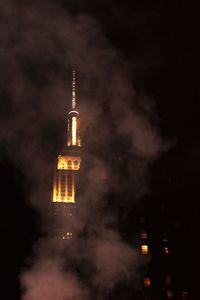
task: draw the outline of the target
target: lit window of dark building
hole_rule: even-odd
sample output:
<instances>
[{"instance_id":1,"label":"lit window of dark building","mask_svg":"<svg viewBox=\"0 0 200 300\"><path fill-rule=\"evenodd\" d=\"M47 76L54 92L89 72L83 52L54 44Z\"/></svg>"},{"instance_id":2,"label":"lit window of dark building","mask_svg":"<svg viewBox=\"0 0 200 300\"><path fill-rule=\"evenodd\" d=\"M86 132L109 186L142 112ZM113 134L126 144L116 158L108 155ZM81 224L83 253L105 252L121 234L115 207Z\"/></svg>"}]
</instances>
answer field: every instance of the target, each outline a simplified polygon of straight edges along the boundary
<instances>
[{"instance_id":1,"label":"lit window of dark building","mask_svg":"<svg viewBox=\"0 0 200 300\"><path fill-rule=\"evenodd\" d=\"M151 281L149 277L145 277L144 280L144 287L150 287L151 283Z\"/></svg>"},{"instance_id":2,"label":"lit window of dark building","mask_svg":"<svg viewBox=\"0 0 200 300\"><path fill-rule=\"evenodd\" d=\"M169 247L168 246L164 246L163 249L163 253L165 256L169 255Z\"/></svg>"},{"instance_id":3,"label":"lit window of dark building","mask_svg":"<svg viewBox=\"0 0 200 300\"><path fill-rule=\"evenodd\" d=\"M145 255L147 255L149 251L148 245L144 244L142 245L141 246L141 253Z\"/></svg>"}]
</instances>

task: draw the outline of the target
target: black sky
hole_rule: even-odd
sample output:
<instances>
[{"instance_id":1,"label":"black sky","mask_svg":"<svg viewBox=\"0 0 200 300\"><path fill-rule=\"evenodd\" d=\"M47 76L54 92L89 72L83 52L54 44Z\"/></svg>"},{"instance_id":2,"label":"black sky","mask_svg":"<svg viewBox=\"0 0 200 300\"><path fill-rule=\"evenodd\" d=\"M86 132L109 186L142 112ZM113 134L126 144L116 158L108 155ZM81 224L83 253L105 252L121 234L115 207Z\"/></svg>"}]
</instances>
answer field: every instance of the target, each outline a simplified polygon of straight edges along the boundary
<instances>
[{"instance_id":1,"label":"black sky","mask_svg":"<svg viewBox=\"0 0 200 300\"><path fill-rule=\"evenodd\" d=\"M177 258L180 274L185 268L190 275L196 274L197 270L190 270L190 265L198 259L198 252L190 254L191 249L195 242L191 240L193 232L198 228L199 205L198 201L200 194L199 182L200 150L199 114L200 106L197 97L197 56L195 44L198 34L195 22L195 10L192 3L176 1L125 1L119 0L111 1L74 0L72 1L58 1L63 10L68 10L72 15L85 14L91 17L98 23L101 30L126 66L129 75L136 91L141 94L145 93L154 100L157 113L155 123L159 125L161 136L172 143L171 149L161 155L150 167L150 192L140 203L141 207L147 206L149 210L149 217L152 221L152 227L156 226L156 222L160 217L160 206L165 206L171 232L172 240L174 235L174 245L178 253ZM7 145L1 144L0 164L1 168L1 227L2 231L1 240L2 260L1 269L5 288L3 292L5 299L20 299L20 286L18 277L26 261L31 254L33 245L41 233L39 216L27 202L27 194L32 188L28 179L24 176L22 168L7 153ZM1 93L1 112L3 120L9 108L9 97ZM198 281L195 277L192 285L193 291ZM57 146L57 150L63 145ZM55 158L57 153L55 148Z\"/></svg>"}]
</instances>

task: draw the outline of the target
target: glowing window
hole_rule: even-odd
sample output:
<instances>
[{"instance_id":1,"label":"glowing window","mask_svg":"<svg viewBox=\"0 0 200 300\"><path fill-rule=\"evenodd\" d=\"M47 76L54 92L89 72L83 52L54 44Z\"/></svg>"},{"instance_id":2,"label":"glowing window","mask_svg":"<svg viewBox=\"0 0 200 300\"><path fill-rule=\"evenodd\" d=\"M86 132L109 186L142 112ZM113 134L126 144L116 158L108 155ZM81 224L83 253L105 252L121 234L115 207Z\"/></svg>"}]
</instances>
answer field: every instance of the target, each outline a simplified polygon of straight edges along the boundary
<instances>
[{"instance_id":1,"label":"glowing window","mask_svg":"<svg viewBox=\"0 0 200 300\"><path fill-rule=\"evenodd\" d=\"M167 299L171 299L169 300L173 299L173 291L167 291Z\"/></svg>"},{"instance_id":2,"label":"glowing window","mask_svg":"<svg viewBox=\"0 0 200 300\"><path fill-rule=\"evenodd\" d=\"M165 279L165 284L167 285L171 285L172 281L172 280L171 276L166 276Z\"/></svg>"},{"instance_id":3,"label":"glowing window","mask_svg":"<svg viewBox=\"0 0 200 300\"><path fill-rule=\"evenodd\" d=\"M144 280L144 287L150 287L151 283L151 281L149 277L145 277Z\"/></svg>"},{"instance_id":4,"label":"glowing window","mask_svg":"<svg viewBox=\"0 0 200 300\"><path fill-rule=\"evenodd\" d=\"M147 232L143 230L140 232L140 238L143 239L147 239Z\"/></svg>"},{"instance_id":5,"label":"glowing window","mask_svg":"<svg viewBox=\"0 0 200 300\"><path fill-rule=\"evenodd\" d=\"M70 160L66 163L69 165L73 164L72 163Z\"/></svg>"},{"instance_id":6,"label":"glowing window","mask_svg":"<svg viewBox=\"0 0 200 300\"><path fill-rule=\"evenodd\" d=\"M166 245L164 248L163 246L163 254L165 255L169 255L169 249Z\"/></svg>"},{"instance_id":7,"label":"glowing window","mask_svg":"<svg viewBox=\"0 0 200 300\"><path fill-rule=\"evenodd\" d=\"M72 233L71 232L67 232L67 236L72 236Z\"/></svg>"},{"instance_id":8,"label":"glowing window","mask_svg":"<svg viewBox=\"0 0 200 300\"><path fill-rule=\"evenodd\" d=\"M148 246L149 245L141 245L141 253L145 255L148 254L149 251Z\"/></svg>"}]
</instances>

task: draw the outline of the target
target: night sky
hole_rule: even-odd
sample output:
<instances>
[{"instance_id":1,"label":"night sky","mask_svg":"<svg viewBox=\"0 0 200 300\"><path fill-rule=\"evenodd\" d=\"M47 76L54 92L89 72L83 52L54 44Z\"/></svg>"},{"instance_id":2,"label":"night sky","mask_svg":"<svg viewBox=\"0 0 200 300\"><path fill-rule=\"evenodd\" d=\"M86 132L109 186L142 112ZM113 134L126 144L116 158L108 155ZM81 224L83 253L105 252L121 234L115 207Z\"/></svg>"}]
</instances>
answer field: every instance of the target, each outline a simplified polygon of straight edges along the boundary
<instances>
[{"instance_id":1,"label":"night sky","mask_svg":"<svg viewBox=\"0 0 200 300\"><path fill-rule=\"evenodd\" d=\"M198 285L197 268L191 266L197 262L198 248L191 255L191 251L198 238L198 214L200 192L198 175L200 163L199 102L197 98L196 76L198 63L195 44L198 34L195 22L195 10L191 3L162 1L83 0L73 1L49 1L36 1L32 4L27 1L3 1L0 5L0 28L1 32L0 49L1 74L0 79L1 107L0 111L2 124L0 132L1 198L1 247L2 299L21 299L20 275L33 261L35 242L44 235L45 227L42 220L47 204L43 204L43 213L33 199L38 195L34 191L40 180L45 180L47 192L43 195L50 195L54 164L59 151L63 146L65 135L65 118L70 99L71 77L73 64L77 70L79 102L83 102L88 97L92 98L89 89L93 92L101 80L115 90L115 83L112 84L115 67L123 73L134 91L134 95L139 110L144 111L162 141L163 148L150 157L146 157L142 165L148 174L144 176L145 186L138 188L140 194L131 207L129 200L119 207L119 200L123 191L119 189L109 194L109 208L119 214L120 224L118 229L127 241L134 237L141 214L145 216L152 231L159 235L159 224L162 218L160 211L164 211L169 232L175 254L177 282L180 277L186 287L195 295ZM84 37L80 30L80 37L70 37L77 52L74 56L74 61L68 61L73 55L66 55L61 47L69 47L67 43L53 48L50 55L51 45L45 35L42 43L34 33L34 29L45 21L48 29L49 16L57 20L64 18L90 18L97 28L92 32L88 47L94 48L91 58L87 57L88 71L85 65L79 66L79 57L77 53ZM123 143L119 142L121 132L108 144L96 141L96 148L91 146L94 142L90 135L96 136L104 131L107 125L101 127L101 121L105 119L105 124L109 124L110 132L116 125L110 123L106 99L99 99L97 94L91 101L95 108L95 103L102 108L101 115L91 129L89 117L84 128L84 135L86 143L91 152L100 152L104 161L113 161L117 158L132 161L131 154L125 149L131 147L124 137ZM109 61L106 80L103 71L99 73L92 57L99 44L105 45L106 53L111 49L113 60ZM36 179L38 169L28 172L34 164L35 159L37 165L39 161L48 162L47 175ZM33 35L29 36L38 52L34 51L29 55L32 50L22 45L27 36L21 33L30 25ZM23 20L23 7L28 9L30 16L30 24ZM131 174L119 164L114 167L126 176ZM49 119L45 121L44 105L49 106L52 111L48 113ZM38 151L32 151L31 138L37 146ZM12 61L20 62L20 74ZM127 185L126 194L127 200L131 192L131 187ZM62 24L55 28L54 39L58 34ZM100 77L92 82L93 72ZM48 89L53 83L54 89L52 94ZM51 102L45 104L44 98L51 98ZM36 122L43 125L41 130L35 124ZM62 109L66 100L66 112ZM5 58L7 48L10 56ZM47 19L45 10L50 11ZM102 50L96 57L102 57ZM63 98L59 105L59 97ZM83 107L83 115L87 115ZM36 16L35 11L41 11ZM109 75L109 65L112 70ZM65 96L65 83L67 91ZM68 51L73 53L73 48ZM111 172L115 171L110 167Z\"/></svg>"}]
</instances>

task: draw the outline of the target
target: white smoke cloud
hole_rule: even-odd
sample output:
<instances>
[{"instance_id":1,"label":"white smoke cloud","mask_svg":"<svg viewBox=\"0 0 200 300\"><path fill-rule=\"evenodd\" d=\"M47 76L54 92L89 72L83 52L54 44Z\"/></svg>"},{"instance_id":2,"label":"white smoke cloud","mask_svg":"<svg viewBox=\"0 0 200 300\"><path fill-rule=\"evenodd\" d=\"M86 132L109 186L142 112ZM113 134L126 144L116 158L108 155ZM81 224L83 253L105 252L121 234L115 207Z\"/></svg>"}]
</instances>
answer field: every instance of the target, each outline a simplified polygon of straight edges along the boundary
<instances>
[{"instance_id":1,"label":"white smoke cloud","mask_svg":"<svg viewBox=\"0 0 200 300\"><path fill-rule=\"evenodd\" d=\"M93 246L95 250L94 253L94 264L96 271L93 279L96 285L101 287L105 289L113 288L118 282L129 279L132 275L136 276L137 269L140 263L139 255L130 247L124 243L116 233L108 230L103 233L102 237L95 240Z\"/></svg>"},{"instance_id":2,"label":"white smoke cloud","mask_svg":"<svg viewBox=\"0 0 200 300\"><path fill-rule=\"evenodd\" d=\"M52 260L43 258L45 259L37 261L33 268L30 272L25 272L22 277L22 280L24 288L24 294L22 299L31 300L37 299L50 300L56 300L54 299L63 300L68 299L75 300L79 300L89 299L89 292L87 288L78 280L77 276L72 273L63 270L63 263L59 262L59 258Z\"/></svg>"}]
</instances>

